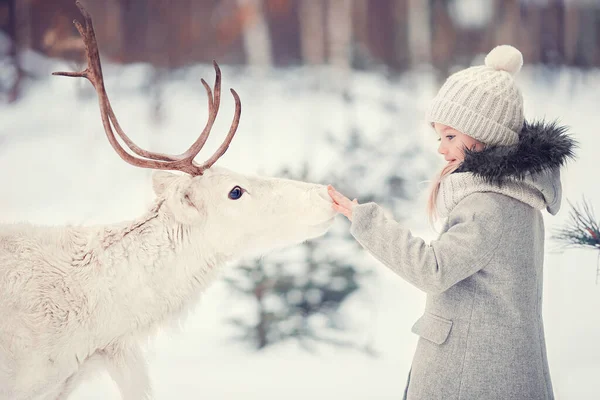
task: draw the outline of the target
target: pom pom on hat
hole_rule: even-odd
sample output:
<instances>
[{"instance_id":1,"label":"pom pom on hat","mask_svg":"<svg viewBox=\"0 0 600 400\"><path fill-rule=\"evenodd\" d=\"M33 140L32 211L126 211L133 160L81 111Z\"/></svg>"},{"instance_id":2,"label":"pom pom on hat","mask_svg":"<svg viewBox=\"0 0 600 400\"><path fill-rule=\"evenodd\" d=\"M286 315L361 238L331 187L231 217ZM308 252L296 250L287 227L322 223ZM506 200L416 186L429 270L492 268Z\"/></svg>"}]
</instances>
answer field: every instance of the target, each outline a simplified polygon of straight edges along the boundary
<instances>
[{"instance_id":1,"label":"pom pom on hat","mask_svg":"<svg viewBox=\"0 0 600 400\"><path fill-rule=\"evenodd\" d=\"M485 65L496 70L500 70L508 72L513 75L519 72L523 64L523 57L521 52L513 46L507 45L500 45L491 50L485 58Z\"/></svg>"}]
</instances>

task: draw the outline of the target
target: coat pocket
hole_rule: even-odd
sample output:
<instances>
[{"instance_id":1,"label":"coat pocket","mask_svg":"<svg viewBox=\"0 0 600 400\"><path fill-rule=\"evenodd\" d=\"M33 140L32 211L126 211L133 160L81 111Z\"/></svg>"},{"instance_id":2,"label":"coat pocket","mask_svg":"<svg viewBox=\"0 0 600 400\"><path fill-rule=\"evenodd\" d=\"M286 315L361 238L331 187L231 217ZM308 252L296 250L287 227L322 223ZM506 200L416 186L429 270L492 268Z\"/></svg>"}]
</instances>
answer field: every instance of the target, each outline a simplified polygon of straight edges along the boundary
<instances>
[{"instance_id":1,"label":"coat pocket","mask_svg":"<svg viewBox=\"0 0 600 400\"><path fill-rule=\"evenodd\" d=\"M440 345L444 343L448 337L452 327L453 323L452 321L430 313L426 313L418 319L412 327L411 331L419 336L436 344Z\"/></svg>"}]
</instances>

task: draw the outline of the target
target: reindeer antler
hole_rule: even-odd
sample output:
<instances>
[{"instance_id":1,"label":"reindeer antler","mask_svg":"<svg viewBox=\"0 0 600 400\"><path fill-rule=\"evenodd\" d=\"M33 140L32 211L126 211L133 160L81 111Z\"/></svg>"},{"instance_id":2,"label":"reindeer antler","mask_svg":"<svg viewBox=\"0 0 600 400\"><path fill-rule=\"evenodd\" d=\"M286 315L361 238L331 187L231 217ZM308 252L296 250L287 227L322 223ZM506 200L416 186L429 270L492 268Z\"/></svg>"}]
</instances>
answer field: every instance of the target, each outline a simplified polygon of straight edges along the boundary
<instances>
[{"instance_id":1,"label":"reindeer antler","mask_svg":"<svg viewBox=\"0 0 600 400\"><path fill-rule=\"evenodd\" d=\"M147 151L137 146L125 133L119 124L112 108L105 89L97 43L90 14L86 11L78 0L76 4L85 19L85 29L76 19L74 23L84 42L88 64L87 68L80 72L54 72L53 75L73 77L84 77L92 83L98 95L101 116L105 132L111 145L123 160L138 167L164 170L177 170L194 175L200 175L214 164L226 151L238 127L241 113L241 104L239 96L234 90L230 89L235 101L235 112L232 124L224 141L211 157L201 165L196 164L193 160L205 144L218 113L220 102L221 78L221 72L216 62L212 61L216 74L214 89L214 98L210 86L202 79L201 81L207 92L209 113L208 120L202 132L196 141L183 153L179 155L169 155ZM142 158L135 157L122 148L112 131L111 122L118 134L130 150Z\"/></svg>"}]
</instances>

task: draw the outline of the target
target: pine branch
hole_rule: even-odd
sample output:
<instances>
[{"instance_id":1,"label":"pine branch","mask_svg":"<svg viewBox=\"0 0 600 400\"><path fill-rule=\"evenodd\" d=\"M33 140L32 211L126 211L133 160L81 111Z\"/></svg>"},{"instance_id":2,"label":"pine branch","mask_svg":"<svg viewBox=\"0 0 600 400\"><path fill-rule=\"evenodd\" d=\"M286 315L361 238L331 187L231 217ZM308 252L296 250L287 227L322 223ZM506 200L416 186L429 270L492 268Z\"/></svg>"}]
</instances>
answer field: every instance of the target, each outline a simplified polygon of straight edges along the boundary
<instances>
[{"instance_id":1,"label":"pine branch","mask_svg":"<svg viewBox=\"0 0 600 400\"><path fill-rule=\"evenodd\" d=\"M570 212L570 219L566 227L558 230L556 235L554 235L554 239L562 242L568 247L578 247L591 248L600 250L600 226L594 215L593 209L584 198L582 206L574 206L569 202L572 209Z\"/></svg>"},{"instance_id":2,"label":"pine branch","mask_svg":"<svg viewBox=\"0 0 600 400\"><path fill-rule=\"evenodd\" d=\"M553 238L564 243L566 247L577 247L590 248L599 250L596 271L596 284L598 284L600 277L600 225L595 217L593 209L584 198L581 208L574 206L569 202L570 207L571 205L570 219L566 227L559 230Z\"/></svg>"}]
</instances>

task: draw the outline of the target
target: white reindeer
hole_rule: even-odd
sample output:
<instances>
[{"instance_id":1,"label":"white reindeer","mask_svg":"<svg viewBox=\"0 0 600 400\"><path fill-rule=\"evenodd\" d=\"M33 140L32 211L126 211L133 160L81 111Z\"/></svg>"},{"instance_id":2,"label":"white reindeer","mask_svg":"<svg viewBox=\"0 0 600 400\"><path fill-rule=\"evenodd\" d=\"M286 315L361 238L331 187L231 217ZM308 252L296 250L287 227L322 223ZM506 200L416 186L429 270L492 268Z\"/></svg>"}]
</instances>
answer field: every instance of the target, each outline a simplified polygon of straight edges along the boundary
<instances>
[{"instance_id":1,"label":"white reindeer","mask_svg":"<svg viewBox=\"0 0 600 400\"><path fill-rule=\"evenodd\" d=\"M93 84L98 94L103 124L111 145L124 160L136 166L161 170L179 170L186 174L157 171L152 178L157 201L138 219L116 225L84 227L43 227L26 224L0 225L0 399L14 400L47 399L66 399L82 379L100 367L106 368L125 400L152 398L146 363L138 341L149 336L164 323L179 317L193 304L224 264L241 256L301 242L324 234L332 224L334 212L324 186L288 180L245 176L212 165L226 150L237 128L241 111L239 96L232 90L236 105L235 117L226 139L214 155L200 166L192 161L205 142L216 117L220 100L220 71L215 62L216 78L213 97L210 87L203 80L209 99L209 118L204 130L196 142L181 156L171 156L148 152L134 145L119 126L105 91L97 45L90 15L77 3L85 19L86 27L75 22L86 46L88 67L80 73L54 73L58 75L85 77ZM140 157L133 156L122 148L112 132L111 123L128 147Z\"/></svg>"}]
</instances>

